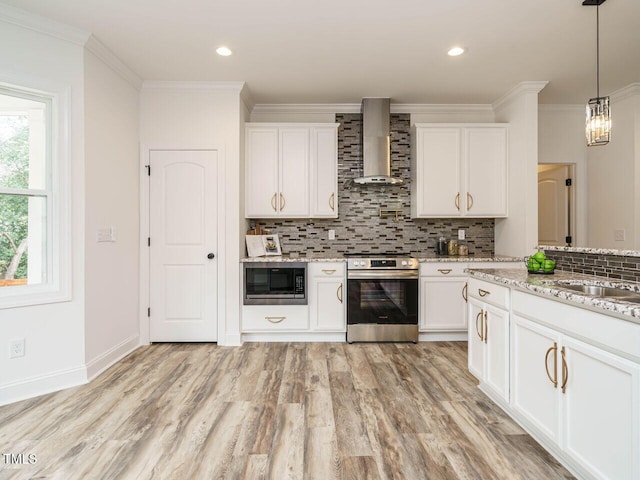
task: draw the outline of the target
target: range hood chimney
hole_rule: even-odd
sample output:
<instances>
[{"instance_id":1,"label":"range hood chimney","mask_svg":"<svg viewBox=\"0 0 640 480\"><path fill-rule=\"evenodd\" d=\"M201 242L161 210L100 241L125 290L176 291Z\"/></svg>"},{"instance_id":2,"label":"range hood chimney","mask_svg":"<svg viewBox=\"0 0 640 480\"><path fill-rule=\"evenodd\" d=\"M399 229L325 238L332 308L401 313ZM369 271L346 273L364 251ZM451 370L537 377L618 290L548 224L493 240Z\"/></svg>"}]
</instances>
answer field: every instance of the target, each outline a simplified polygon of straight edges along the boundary
<instances>
[{"instance_id":1,"label":"range hood chimney","mask_svg":"<svg viewBox=\"0 0 640 480\"><path fill-rule=\"evenodd\" d=\"M363 163L363 176L355 179L354 182L360 184L373 184L390 185L403 183L402 179L390 177L390 98L363 98L361 110L363 116L362 139Z\"/></svg>"}]
</instances>

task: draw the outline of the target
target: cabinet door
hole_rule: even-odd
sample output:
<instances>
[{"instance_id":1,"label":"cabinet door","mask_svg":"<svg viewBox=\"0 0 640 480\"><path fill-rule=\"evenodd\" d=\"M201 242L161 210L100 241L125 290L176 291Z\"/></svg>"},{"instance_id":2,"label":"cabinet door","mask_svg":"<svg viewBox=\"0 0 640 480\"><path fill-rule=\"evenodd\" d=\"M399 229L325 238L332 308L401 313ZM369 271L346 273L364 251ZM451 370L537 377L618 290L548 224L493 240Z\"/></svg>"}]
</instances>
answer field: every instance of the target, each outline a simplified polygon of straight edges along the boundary
<instances>
[{"instance_id":1,"label":"cabinet door","mask_svg":"<svg viewBox=\"0 0 640 480\"><path fill-rule=\"evenodd\" d=\"M542 434L556 444L560 444L560 403L561 399L558 394L561 382L560 355L560 334L521 317L515 314L513 319L512 378L512 404L514 409L522 415Z\"/></svg>"},{"instance_id":2,"label":"cabinet door","mask_svg":"<svg viewBox=\"0 0 640 480\"><path fill-rule=\"evenodd\" d=\"M506 401L509 402L509 312L495 307L485 305L485 342L486 348L485 371L485 380L488 385Z\"/></svg>"},{"instance_id":3,"label":"cabinet door","mask_svg":"<svg viewBox=\"0 0 640 480\"><path fill-rule=\"evenodd\" d=\"M639 443L640 427L640 399L639 366L595 347L565 337L564 343L567 372L566 390L563 395L564 437L563 448L568 455L593 473L596 478L621 480L640 478L640 447Z\"/></svg>"},{"instance_id":4,"label":"cabinet door","mask_svg":"<svg viewBox=\"0 0 640 480\"><path fill-rule=\"evenodd\" d=\"M461 203L466 211L465 216L494 217L507 216L507 127L475 127L465 129L465 145L464 149L465 167L465 189L464 198L461 198Z\"/></svg>"},{"instance_id":5,"label":"cabinet door","mask_svg":"<svg viewBox=\"0 0 640 480\"><path fill-rule=\"evenodd\" d=\"M262 128L246 128L246 154L245 213L247 218L271 218L278 215L278 128L260 127Z\"/></svg>"},{"instance_id":6,"label":"cabinet door","mask_svg":"<svg viewBox=\"0 0 640 480\"><path fill-rule=\"evenodd\" d=\"M461 130L457 128L421 128L416 130L416 188L411 200L417 202L414 209L414 216L421 217L437 216L452 217L461 215L460 205L461 167Z\"/></svg>"},{"instance_id":7,"label":"cabinet door","mask_svg":"<svg viewBox=\"0 0 640 480\"><path fill-rule=\"evenodd\" d=\"M280 144L280 189L278 195L278 205L280 216L290 218L305 218L309 216L309 128L279 128Z\"/></svg>"},{"instance_id":8,"label":"cabinet door","mask_svg":"<svg viewBox=\"0 0 640 480\"><path fill-rule=\"evenodd\" d=\"M346 331L345 296L345 281L342 279L316 277L312 279L312 293L310 301L312 328L318 331L325 331L342 332Z\"/></svg>"},{"instance_id":9,"label":"cabinet door","mask_svg":"<svg viewBox=\"0 0 640 480\"><path fill-rule=\"evenodd\" d=\"M468 319L468 354L469 370L477 379L482 381L484 377L484 356L485 346L484 341L483 312L483 304L470 297L467 305Z\"/></svg>"},{"instance_id":10,"label":"cabinet door","mask_svg":"<svg viewBox=\"0 0 640 480\"><path fill-rule=\"evenodd\" d=\"M337 177L337 127L312 127L311 132L310 147L311 169L311 217L338 218Z\"/></svg>"},{"instance_id":11,"label":"cabinet door","mask_svg":"<svg viewBox=\"0 0 640 480\"><path fill-rule=\"evenodd\" d=\"M453 277L427 277L420 280L421 303L419 308L420 314L420 331L463 331L467 329L466 302L463 296L467 278Z\"/></svg>"}]
</instances>

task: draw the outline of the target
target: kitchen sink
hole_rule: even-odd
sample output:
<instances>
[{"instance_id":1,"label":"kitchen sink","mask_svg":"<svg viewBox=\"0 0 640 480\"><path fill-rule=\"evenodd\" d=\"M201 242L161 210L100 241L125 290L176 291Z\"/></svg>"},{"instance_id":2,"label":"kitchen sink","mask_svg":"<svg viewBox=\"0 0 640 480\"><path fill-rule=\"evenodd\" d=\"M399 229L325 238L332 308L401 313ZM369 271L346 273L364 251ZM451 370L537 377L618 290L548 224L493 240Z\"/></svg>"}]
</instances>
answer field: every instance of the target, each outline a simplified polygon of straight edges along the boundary
<instances>
[{"instance_id":1,"label":"kitchen sink","mask_svg":"<svg viewBox=\"0 0 640 480\"><path fill-rule=\"evenodd\" d=\"M636 303L640 303L640 292L636 292L619 288L598 286L596 285L582 285L560 284L558 286L562 288L597 297L603 297L626 301Z\"/></svg>"}]
</instances>

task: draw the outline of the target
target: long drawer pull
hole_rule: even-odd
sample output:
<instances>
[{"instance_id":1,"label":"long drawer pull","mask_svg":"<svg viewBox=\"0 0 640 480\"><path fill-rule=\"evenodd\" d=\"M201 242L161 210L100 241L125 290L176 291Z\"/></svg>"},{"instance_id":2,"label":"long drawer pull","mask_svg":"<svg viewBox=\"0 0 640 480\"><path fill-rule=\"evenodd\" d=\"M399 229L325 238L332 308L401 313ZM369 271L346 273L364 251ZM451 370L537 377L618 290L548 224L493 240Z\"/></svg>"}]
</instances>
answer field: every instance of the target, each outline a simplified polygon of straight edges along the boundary
<instances>
[{"instance_id":1,"label":"long drawer pull","mask_svg":"<svg viewBox=\"0 0 640 480\"><path fill-rule=\"evenodd\" d=\"M343 285L341 282L336 292L337 297L341 304L342 302L343 304Z\"/></svg>"},{"instance_id":2,"label":"long drawer pull","mask_svg":"<svg viewBox=\"0 0 640 480\"><path fill-rule=\"evenodd\" d=\"M450 272L451 274L452 269L438 269L439 272L445 275L449 274Z\"/></svg>"},{"instance_id":3,"label":"long drawer pull","mask_svg":"<svg viewBox=\"0 0 640 480\"><path fill-rule=\"evenodd\" d=\"M478 289L478 292L481 297L485 297L485 296L490 294L492 292L481 289Z\"/></svg>"},{"instance_id":4,"label":"long drawer pull","mask_svg":"<svg viewBox=\"0 0 640 480\"><path fill-rule=\"evenodd\" d=\"M456 207L459 212L460 210L460 203L459 205L460 197L460 193L457 193L457 194L454 201Z\"/></svg>"},{"instance_id":5,"label":"long drawer pull","mask_svg":"<svg viewBox=\"0 0 640 480\"><path fill-rule=\"evenodd\" d=\"M322 272L328 275L331 275L335 273L337 271L334 269L322 269Z\"/></svg>"},{"instance_id":6,"label":"long drawer pull","mask_svg":"<svg viewBox=\"0 0 640 480\"><path fill-rule=\"evenodd\" d=\"M569 371L568 366L565 355L565 347L563 346L561 350L562 364L562 384L561 386L563 395L565 392L566 394L566 388L569 377Z\"/></svg>"},{"instance_id":7,"label":"long drawer pull","mask_svg":"<svg viewBox=\"0 0 640 480\"><path fill-rule=\"evenodd\" d=\"M286 320L286 316L265 316L265 319L274 324L281 323L285 318Z\"/></svg>"},{"instance_id":8,"label":"long drawer pull","mask_svg":"<svg viewBox=\"0 0 640 480\"><path fill-rule=\"evenodd\" d=\"M335 211L335 193L336 192L332 193L329 199L329 205L332 211Z\"/></svg>"},{"instance_id":9,"label":"long drawer pull","mask_svg":"<svg viewBox=\"0 0 640 480\"><path fill-rule=\"evenodd\" d=\"M549 379L553 384L554 388L557 388L558 383L557 378L557 342L554 342L554 345L548 349L545 355L545 367L546 373ZM553 379L551 376L548 367L548 360L549 356L552 351L554 352L554 358L553 360L554 370Z\"/></svg>"},{"instance_id":10,"label":"long drawer pull","mask_svg":"<svg viewBox=\"0 0 640 480\"><path fill-rule=\"evenodd\" d=\"M277 193L274 193L274 194L271 200L271 205L274 211L277 211L276 203Z\"/></svg>"},{"instance_id":11,"label":"long drawer pull","mask_svg":"<svg viewBox=\"0 0 640 480\"><path fill-rule=\"evenodd\" d=\"M483 316L483 311L481 310L476 317L476 331L478 335L482 342L484 340L482 335L482 325L479 329L478 327L478 323L481 316Z\"/></svg>"},{"instance_id":12,"label":"long drawer pull","mask_svg":"<svg viewBox=\"0 0 640 480\"><path fill-rule=\"evenodd\" d=\"M474 203L472 195L469 193L467 193L467 211L470 211L473 206L473 202Z\"/></svg>"},{"instance_id":13,"label":"long drawer pull","mask_svg":"<svg viewBox=\"0 0 640 480\"><path fill-rule=\"evenodd\" d=\"M488 317L488 312L486 311L484 311L484 341L485 345L487 343L488 335L488 320L487 315Z\"/></svg>"},{"instance_id":14,"label":"long drawer pull","mask_svg":"<svg viewBox=\"0 0 640 480\"><path fill-rule=\"evenodd\" d=\"M469 301L468 300L467 292L468 288L468 284L466 282L462 290L462 296L465 302Z\"/></svg>"},{"instance_id":15,"label":"long drawer pull","mask_svg":"<svg viewBox=\"0 0 640 480\"><path fill-rule=\"evenodd\" d=\"M284 210L286 203L284 196L281 192L280 195L280 210L281 212Z\"/></svg>"}]
</instances>

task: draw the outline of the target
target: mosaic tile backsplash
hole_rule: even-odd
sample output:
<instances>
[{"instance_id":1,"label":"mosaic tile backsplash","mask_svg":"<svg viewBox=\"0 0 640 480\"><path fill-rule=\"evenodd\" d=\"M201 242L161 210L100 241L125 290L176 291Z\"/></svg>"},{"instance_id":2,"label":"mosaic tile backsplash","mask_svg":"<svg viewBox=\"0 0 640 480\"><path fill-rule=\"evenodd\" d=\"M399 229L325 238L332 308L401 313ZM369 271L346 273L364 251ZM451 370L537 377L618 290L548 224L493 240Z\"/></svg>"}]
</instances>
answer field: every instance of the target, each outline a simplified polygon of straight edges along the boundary
<instances>
[{"instance_id":1,"label":"mosaic tile backsplash","mask_svg":"<svg viewBox=\"0 0 640 480\"><path fill-rule=\"evenodd\" d=\"M361 131L362 125L362 114L336 114L336 120L340 125L338 132L338 177L339 219L278 220L258 219L262 227L279 236L283 254L309 253L314 254L340 254L352 252L387 252L406 253L418 256L433 252L438 238L442 235L448 239L457 238L458 229L464 229L470 255L494 255L494 219L410 219L410 114L391 114L391 175L404 179L404 184L398 186L362 185L354 184L353 179L362 175ZM382 208L399 208L402 212L398 222L391 218L380 218L378 211ZM326 238L330 229L335 230L336 239L331 241Z\"/></svg>"},{"instance_id":2,"label":"mosaic tile backsplash","mask_svg":"<svg viewBox=\"0 0 640 480\"><path fill-rule=\"evenodd\" d=\"M640 282L640 257L604 254L573 252L549 251L545 250L547 257L556 261L558 269L565 271L595 275L607 277L613 279L636 282Z\"/></svg>"}]
</instances>

